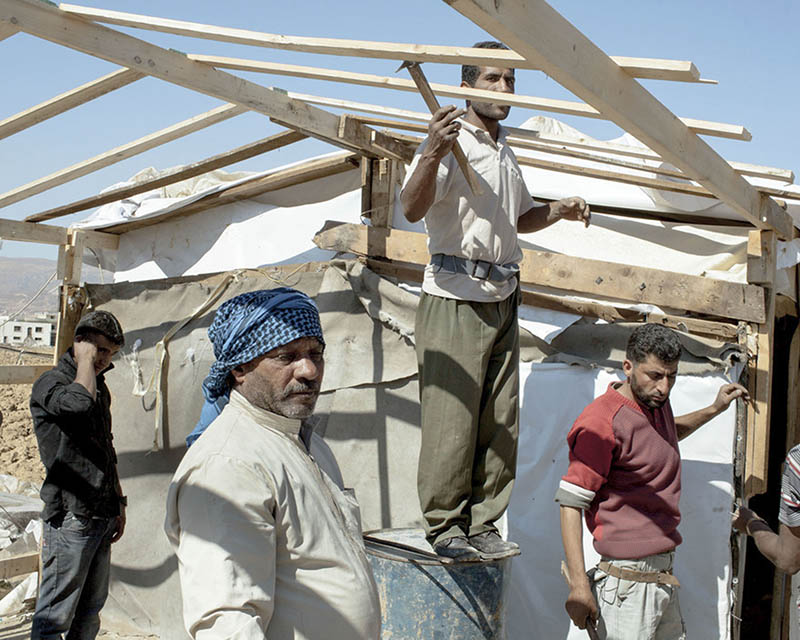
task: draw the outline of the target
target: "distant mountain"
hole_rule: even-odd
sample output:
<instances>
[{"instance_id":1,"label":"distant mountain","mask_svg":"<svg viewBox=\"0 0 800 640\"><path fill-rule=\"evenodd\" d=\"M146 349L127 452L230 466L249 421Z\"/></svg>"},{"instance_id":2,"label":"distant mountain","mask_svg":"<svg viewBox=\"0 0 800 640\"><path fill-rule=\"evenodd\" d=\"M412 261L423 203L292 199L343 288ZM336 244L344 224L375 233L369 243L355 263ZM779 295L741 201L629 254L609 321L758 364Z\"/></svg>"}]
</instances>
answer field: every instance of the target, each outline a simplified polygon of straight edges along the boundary
<instances>
[{"instance_id":1,"label":"distant mountain","mask_svg":"<svg viewBox=\"0 0 800 640\"><path fill-rule=\"evenodd\" d=\"M0 315L7 315L16 311L32 298L36 293L56 271L56 261L42 258L16 258L0 257ZM23 315L41 311L58 311L58 280L54 277L33 303L24 310ZM100 270L96 267L83 265L82 272L84 280L91 282L100 282ZM108 282L112 279L107 276L104 281Z\"/></svg>"}]
</instances>

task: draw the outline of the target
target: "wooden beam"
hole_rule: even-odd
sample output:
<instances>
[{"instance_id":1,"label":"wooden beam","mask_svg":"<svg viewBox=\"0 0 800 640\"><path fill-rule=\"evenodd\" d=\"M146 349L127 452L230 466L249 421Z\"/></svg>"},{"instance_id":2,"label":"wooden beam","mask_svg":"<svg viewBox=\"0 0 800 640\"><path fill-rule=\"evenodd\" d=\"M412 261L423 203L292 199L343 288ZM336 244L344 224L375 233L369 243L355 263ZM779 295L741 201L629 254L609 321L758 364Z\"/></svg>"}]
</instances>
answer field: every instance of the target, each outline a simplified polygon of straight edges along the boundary
<instances>
[{"instance_id":1,"label":"wooden beam","mask_svg":"<svg viewBox=\"0 0 800 640\"><path fill-rule=\"evenodd\" d=\"M725 318L764 322L765 317L763 291L761 287L660 270L575 257L525 249L520 274L521 284L549 287L578 293L639 303L648 303ZM369 256L368 228L363 225L344 224L328 222L313 240L321 248ZM386 258L426 265L429 259L425 234L405 231L376 229L372 232L386 234Z\"/></svg>"},{"instance_id":2,"label":"wooden beam","mask_svg":"<svg viewBox=\"0 0 800 640\"><path fill-rule=\"evenodd\" d=\"M32 223L6 219L0 219L0 238L7 240L11 240L25 242L33 242L45 244L63 245L67 243L68 239L68 229L64 227Z\"/></svg>"},{"instance_id":3,"label":"wooden beam","mask_svg":"<svg viewBox=\"0 0 800 640\"><path fill-rule=\"evenodd\" d=\"M571 92L593 106L618 125L704 186L758 228L776 230L782 238L791 239L793 235L793 223L790 216L739 176L710 146L696 135L640 84L626 74L601 50L543 0L505 0L501 4L490 0L445 0L451 6L533 63Z\"/></svg>"},{"instance_id":4,"label":"wooden beam","mask_svg":"<svg viewBox=\"0 0 800 640\"><path fill-rule=\"evenodd\" d=\"M413 81L401 78L303 66L217 56L188 54L189 59L211 65L216 68L221 68L288 76L405 91L417 92L417 88ZM469 100L492 101L493 103L570 115L575 115L593 118L604 118L603 114L590 105L579 102L504 93L437 83L431 83L431 87L435 94L451 98ZM683 120L691 130L707 135L743 140L751 140L751 134L742 126L685 118Z\"/></svg>"},{"instance_id":5,"label":"wooden beam","mask_svg":"<svg viewBox=\"0 0 800 640\"><path fill-rule=\"evenodd\" d=\"M27 222L40 222L71 214L134 196L138 194L182 181L223 167L228 166L282 147L306 138L306 135L293 131L285 131L247 145L241 146L198 162L171 170L156 177L116 189L26 217Z\"/></svg>"},{"instance_id":6,"label":"wooden beam","mask_svg":"<svg viewBox=\"0 0 800 640\"><path fill-rule=\"evenodd\" d=\"M0 23L0 41L1 41L17 33L18 29L12 25L4 23Z\"/></svg>"},{"instance_id":7,"label":"wooden beam","mask_svg":"<svg viewBox=\"0 0 800 640\"><path fill-rule=\"evenodd\" d=\"M613 61L632 77L643 79L653 79L692 82L701 82L700 73L696 66L690 61L686 61L663 59L610 56Z\"/></svg>"},{"instance_id":8,"label":"wooden beam","mask_svg":"<svg viewBox=\"0 0 800 640\"><path fill-rule=\"evenodd\" d=\"M748 348L751 355L748 362L749 376L749 387L752 403L747 418L747 443L744 485L745 499L767 491L773 362L775 305L775 294L771 286L775 278L776 234L765 231L751 231L748 243L748 274L771 285L764 289L766 318L751 330ZM756 259L756 253L760 253L760 259Z\"/></svg>"},{"instance_id":9,"label":"wooden beam","mask_svg":"<svg viewBox=\"0 0 800 640\"><path fill-rule=\"evenodd\" d=\"M569 148L586 149L610 153L617 155L661 161L661 157L656 153L644 147L635 147L584 138L579 139L563 137L542 135L533 130L505 126L509 136L509 142L513 145L526 140ZM289 96L314 104L351 110L383 116L392 116L425 123L423 130L427 130L427 124L430 119L429 114L384 106L293 92L286 92ZM733 161L728 161L738 174L793 182L795 177L791 170ZM393 128L402 128L401 124L415 125L408 123L401 123L379 117L370 119L359 116L365 123Z\"/></svg>"},{"instance_id":10,"label":"wooden beam","mask_svg":"<svg viewBox=\"0 0 800 640\"><path fill-rule=\"evenodd\" d=\"M185 55L177 51L165 49L142 40L69 14L50 5L32 0L5 0L0 6L0 21L14 24L19 29L42 38L163 80L246 108L283 121L293 128L307 131L316 137L336 144L339 118L333 114L288 97L284 91L268 88L188 59ZM360 142L367 139L367 146L361 149L363 153L376 157L385 157L384 148L390 148L394 141L357 123Z\"/></svg>"},{"instance_id":11,"label":"wooden beam","mask_svg":"<svg viewBox=\"0 0 800 640\"><path fill-rule=\"evenodd\" d=\"M100 22L226 42L286 50L342 56L456 64L472 64L480 66L506 66L537 69L526 60L511 50L492 50L434 45L406 44L368 41L279 35L119 12L61 3L60 9ZM692 62L685 61L615 56L613 60L627 73L633 77L688 82L701 82L700 73Z\"/></svg>"},{"instance_id":12,"label":"wooden beam","mask_svg":"<svg viewBox=\"0 0 800 640\"><path fill-rule=\"evenodd\" d=\"M787 408L786 452L800 442L800 323L795 330L790 345L788 364Z\"/></svg>"},{"instance_id":13,"label":"wooden beam","mask_svg":"<svg viewBox=\"0 0 800 640\"><path fill-rule=\"evenodd\" d=\"M0 239L44 244L63 245L69 241L69 229L64 227L5 219L0 218ZM112 234L91 230L85 230L86 246L96 248L117 249L119 239Z\"/></svg>"},{"instance_id":14,"label":"wooden beam","mask_svg":"<svg viewBox=\"0 0 800 640\"><path fill-rule=\"evenodd\" d=\"M518 155L517 159L520 166L529 166L546 170L632 185L659 190L688 194L700 197L716 198L704 187L686 182L669 181L651 177L570 164ZM561 155L573 157L573 153L578 153L578 157L613 166L621 166L642 172L651 173L661 173L658 168L595 156L569 151L560 151ZM559 154L559 150L554 150L543 145L525 142L518 146L522 148L532 148L546 152ZM410 136L398 136L398 138L415 147L421 143L422 139ZM686 176L676 171L664 169L663 172L667 175L687 180Z\"/></svg>"},{"instance_id":15,"label":"wooden beam","mask_svg":"<svg viewBox=\"0 0 800 640\"><path fill-rule=\"evenodd\" d=\"M748 234L747 253L747 281L751 283L772 286L776 275L777 253L777 246L774 233L768 232L752 231Z\"/></svg>"},{"instance_id":16,"label":"wooden beam","mask_svg":"<svg viewBox=\"0 0 800 640\"><path fill-rule=\"evenodd\" d=\"M131 83L143 77L142 73L128 69L120 69L61 94L19 113L0 121L0 140L34 125Z\"/></svg>"},{"instance_id":17,"label":"wooden beam","mask_svg":"<svg viewBox=\"0 0 800 640\"><path fill-rule=\"evenodd\" d=\"M6 365L0 366L0 384L31 384L41 375L52 368L52 365Z\"/></svg>"},{"instance_id":18,"label":"wooden beam","mask_svg":"<svg viewBox=\"0 0 800 640\"><path fill-rule=\"evenodd\" d=\"M0 580L5 580L9 578L36 572L39 570L39 553L38 552L31 552L21 555L0 559ZM53 368L48 366L47 369Z\"/></svg>"},{"instance_id":19,"label":"wooden beam","mask_svg":"<svg viewBox=\"0 0 800 640\"><path fill-rule=\"evenodd\" d=\"M11 190L0 195L0 207L4 207L61 185L132 157L139 154L241 114L247 110L243 107L233 104L226 104L165 128L43 177Z\"/></svg>"},{"instance_id":20,"label":"wooden beam","mask_svg":"<svg viewBox=\"0 0 800 640\"><path fill-rule=\"evenodd\" d=\"M392 218L395 200L395 192L398 185L402 183L404 172L404 166L399 162L386 159L366 159L362 160L362 186L364 198L361 202L367 204L362 209L362 216L369 218L373 227L391 227Z\"/></svg>"},{"instance_id":21,"label":"wooden beam","mask_svg":"<svg viewBox=\"0 0 800 640\"><path fill-rule=\"evenodd\" d=\"M349 153L343 153L335 156L317 159L303 164L270 174L261 178L232 187L223 191L217 192L163 215L159 215L125 222L104 228L105 232L119 234L182 217L215 207L253 197L284 188L353 170L359 167L358 155Z\"/></svg>"},{"instance_id":22,"label":"wooden beam","mask_svg":"<svg viewBox=\"0 0 800 640\"><path fill-rule=\"evenodd\" d=\"M604 303L585 300L575 300L561 295L522 289L523 303L537 307L602 319L610 323L617 322L651 322L660 323L687 333L711 337L725 341L737 342L737 326L729 323L656 313L643 313L633 309L615 306L610 303ZM365 258L365 262L370 269L382 275L403 279L412 282L422 282L424 271L423 265Z\"/></svg>"}]
</instances>

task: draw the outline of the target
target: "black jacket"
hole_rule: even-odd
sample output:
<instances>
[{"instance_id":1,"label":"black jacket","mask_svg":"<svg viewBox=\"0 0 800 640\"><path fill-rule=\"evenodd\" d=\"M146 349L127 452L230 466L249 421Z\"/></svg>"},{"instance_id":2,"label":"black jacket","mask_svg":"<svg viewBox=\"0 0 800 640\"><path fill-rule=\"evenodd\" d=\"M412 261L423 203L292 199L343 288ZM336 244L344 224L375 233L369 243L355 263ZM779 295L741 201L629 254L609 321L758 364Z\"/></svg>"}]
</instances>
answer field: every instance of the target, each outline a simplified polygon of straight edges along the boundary
<instances>
[{"instance_id":1,"label":"black jacket","mask_svg":"<svg viewBox=\"0 0 800 640\"><path fill-rule=\"evenodd\" d=\"M30 404L40 455L47 472L40 494L45 506L42 517L46 521L68 510L85 517L112 517L120 514L116 457L112 442L111 428L110 395L102 373L97 378L97 392L95 400L83 386L74 382L77 368L71 349L60 358L56 367L42 375L33 385Z\"/></svg>"}]
</instances>

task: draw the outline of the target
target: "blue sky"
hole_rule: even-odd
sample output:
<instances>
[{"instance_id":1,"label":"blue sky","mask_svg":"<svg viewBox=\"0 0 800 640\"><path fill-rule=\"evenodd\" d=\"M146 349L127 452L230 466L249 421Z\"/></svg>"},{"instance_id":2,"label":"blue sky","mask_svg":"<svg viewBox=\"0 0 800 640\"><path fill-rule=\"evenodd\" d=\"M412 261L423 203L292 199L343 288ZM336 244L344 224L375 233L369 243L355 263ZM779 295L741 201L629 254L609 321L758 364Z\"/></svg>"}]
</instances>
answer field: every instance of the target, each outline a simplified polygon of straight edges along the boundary
<instances>
[{"instance_id":1,"label":"blue sky","mask_svg":"<svg viewBox=\"0 0 800 640\"><path fill-rule=\"evenodd\" d=\"M797 76L800 42L793 31L800 22L800 3L793 0L764 0L758 4L741 0L707 1L556 0L550 3L609 55L681 59L695 62L703 77L719 80L718 86L643 80L643 84L677 115L745 125L754 137L750 143L707 137L707 141L727 159L786 168L800 173L797 105L800 92ZM91 6L281 34L450 45L470 44L489 36L443 2L427 0L344 2L317 1L289 2L230 0L224 2L86 0ZM0 141L0 193L220 105L217 100L153 79L145 79ZM0 210L0 217L16 219L93 194L150 166L162 169L199 160L279 131L263 116L247 113ZM5 79L0 101L0 120L115 69L114 65L20 33L0 43ZM115 27L156 44L187 52L217 54L386 75L393 75L398 62L292 53ZM294 91L424 111L422 100L417 94L326 82L240 73L257 82ZM228 168L261 171L333 149L322 143L306 141ZM518 71L517 90L519 94L568 99L576 98L539 71ZM613 138L622 133L613 123L577 117L556 116L595 138ZM0 256L56 257L54 247L4 241ZM458 84L459 72L455 66L427 64L425 69L430 81ZM517 125L538 112L513 108L507 124ZM51 222L66 225L91 213L86 212Z\"/></svg>"}]
</instances>

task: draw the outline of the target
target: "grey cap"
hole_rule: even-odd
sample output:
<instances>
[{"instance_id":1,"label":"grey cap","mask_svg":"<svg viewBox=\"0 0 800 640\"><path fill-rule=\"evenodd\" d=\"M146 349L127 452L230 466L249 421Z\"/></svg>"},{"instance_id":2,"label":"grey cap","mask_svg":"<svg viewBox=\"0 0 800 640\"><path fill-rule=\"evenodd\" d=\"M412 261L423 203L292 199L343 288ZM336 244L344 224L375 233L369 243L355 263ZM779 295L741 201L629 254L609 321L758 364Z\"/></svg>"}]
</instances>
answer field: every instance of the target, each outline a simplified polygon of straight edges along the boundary
<instances>
[{"instance_id":1,"label":"grey cap","mask_svg":"<svg viewBox=\"0 0 800 640\"><path fill-rule=\"evenodd\" d=\"M120 323L114 315L107 311L98 310L89 313L83 316L79 321L74 332L76 337L91 332L96 332L102 334L112 342L120 346L124 345L124 335Z\"/></svg>"}]
</instances>

